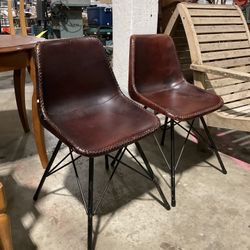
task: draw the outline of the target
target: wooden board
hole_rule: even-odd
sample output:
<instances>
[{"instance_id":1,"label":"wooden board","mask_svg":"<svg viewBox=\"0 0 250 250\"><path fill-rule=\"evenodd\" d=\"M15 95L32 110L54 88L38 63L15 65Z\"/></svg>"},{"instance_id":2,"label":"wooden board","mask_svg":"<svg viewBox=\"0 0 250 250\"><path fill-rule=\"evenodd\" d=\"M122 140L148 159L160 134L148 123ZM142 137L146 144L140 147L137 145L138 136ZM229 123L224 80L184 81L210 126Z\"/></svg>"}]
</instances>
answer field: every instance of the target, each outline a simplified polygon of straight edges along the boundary
<instances>
[{"instance_id":1,"label":"wooden board","mask_svg":"<svg viewBox=\"0 0 250 250\"><path fill-rule=\"evenodd\" d=\"M243 99L248 98L249 98L250 94L250 90L246 90L248 91L244 91L231 94L222 96L223 99L225 103L230 101L230 102Z\"/></svg>"},{"instance_id":2,"label":"wooden board","mask_svg":"<svg viewBox=\"0 0 250 250\"><path fill-rule=\"evenodd\" d=\"M241 32L245 32L245 28L244 25L241 24L237 25L216 25L218 24L212 25L200 25L198 24L194 26L197 34L203 34L220 33L226 33Z\"/></svg>"},{"instance_id":3,"label":"wooden board","mask_svg":"<svg viewBox=\"0 0 250 250\"><path fill-rule=\"evenodd\" d=\"M221 67L226 67L224 68L231 67L242 66L249 65L250 63L250 57L245 57L241 58L231 59L216 61L204 63L207 65L209 65Z\"/></svg>"},{"instance_id":4,"label":"wooden board","mask_svg":"<svg viewBox=\"0 0 250 250\"><path fill-rule=\"evenodd\" d=\"M213 16L219 17L223 16L224 17L238 17L240 16L238 12L234 9L215 9L212 11L207 11L207 9L189 9L189 14L190 12L191 17L195 17L199 16L206 17L215 17Z\"/></svg>"},{"instance_id":5,"label":"wooden board","mask_svg":"<svg viewBox=\"0 0 250 250\"><path fill-rule=\"evenodd\" d=\"M208 42L225 41L236 41L247 40L248 38L246 33L228 33L224 34L207 34L197 35L198 40L200 43L203 42Z\"/></svg>"},{"instance_id":6,"label":"wooden board","mask_svg":"<svg viewBox=\"0 0 250 250\"><path fill-rule=\"evenodd\" d=\"M209 25L208 24L226 24L242 24L242 21L240 17L232 17L228 18L218 17L193 17L192 19L192 23L195 25L196 24L202 25L201 24Z\"/></svg>"},{"instance_id":7,"label":"wooden board","mask_svg":"<svg viewBox=\"0 0 250 250\"><path fill-rule=\"evenodd\" d=\"M201 52L215 51L219 51L235 49L239 49L248 48L250 47L249 44L248 40L243 40L245 41L236 41L224 42L202 43L200 44L200 48Z\"/></svg>"},{"instance_id":8,"label":"wooden board","mask_svg":"<svg viewBox=\"0 0 250 250\"><path fill-rule=\"evenodd\" d=\"M207 9L205 10L209 9L212 10L210 9L216 10L214 9L223 10L235 10L235 7L232 5L224 5L214 4L216 5L210 4L193 4L183 3L182 4L187 6L185 7L187 7L189 11L193 9L198 9L202 10L203 9Z\"/></svg>"},{"instance_id":9,"label":"wooden board","mask_svg":"<svg viewBox=\"0 0 250 250\"><path fill-rule=\"evenodd\" d=\"M242 49L221 51L211 52L202 53L202 59L204 62L214 60L226 59L243 57L250 56L250 48L246 48L248 49Z\"/></svg>"},{"instance_id":10,"label":"wooden board","mask_svg":"<svg viewBox=\"0 0 250 250\"><path fill-rule=\"evenodd\" d=\"M236 85L223 86L219 88L216 88L215 90L218 95L222 95L222 96L227 94L231 94L233 92L240 92L245 90L249 90L250 88L250 82L242 82L244 83L234 84Z\"/></svg>"}]
</instances>

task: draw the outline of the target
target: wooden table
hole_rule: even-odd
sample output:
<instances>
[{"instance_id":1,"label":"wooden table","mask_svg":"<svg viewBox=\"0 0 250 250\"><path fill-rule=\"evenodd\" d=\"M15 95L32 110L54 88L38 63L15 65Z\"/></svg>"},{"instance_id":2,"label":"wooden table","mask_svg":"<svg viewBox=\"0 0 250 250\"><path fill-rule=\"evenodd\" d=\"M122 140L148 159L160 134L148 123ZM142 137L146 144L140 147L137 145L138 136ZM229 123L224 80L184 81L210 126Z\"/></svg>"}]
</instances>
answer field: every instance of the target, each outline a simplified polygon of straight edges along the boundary
<instances>
[{"instance_id":1,"label":"wooden table","mask_svg":"<svg viewBox=\"0 0 250 250\"><path fill-rule=\"evenodd\" d=\"M26 112L25 99L25 78L26 68L28 68L33 84L32 111L32 119L35 141L39 157L43 167L45 168L47 166L48 160L45 147L43 129L40 123L37 107L36 84L36 80L34 60L32 56L32 51L34 47L37 42L43 40L38 38L29 36L9 35L0 35L0 72L12 70L14 71L14 84L16 100L19 115L24 131L27 132L29 131L29 126Z\"/></svg>"}]
</instances>

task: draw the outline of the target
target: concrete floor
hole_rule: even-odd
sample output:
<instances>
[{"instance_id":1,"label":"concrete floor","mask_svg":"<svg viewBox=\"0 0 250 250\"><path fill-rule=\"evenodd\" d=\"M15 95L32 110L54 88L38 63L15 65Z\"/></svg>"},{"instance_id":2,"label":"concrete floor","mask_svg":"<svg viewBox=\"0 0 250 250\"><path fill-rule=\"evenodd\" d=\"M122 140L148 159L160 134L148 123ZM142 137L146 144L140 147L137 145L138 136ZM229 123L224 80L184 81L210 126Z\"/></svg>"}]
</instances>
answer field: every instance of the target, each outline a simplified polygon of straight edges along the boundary
<instances>
[{"instance_id":1,"label":"concrete floor","mask_svg":"<svg viewBox=\"0 0 250 250\"><path fill-rule=\"evenodd\" d=\"M211 152L198 152L195 140L190 140L177 172L177 207L167 211L157 200L159 196L153 184L142 177L126 168L121 166L114 177L103 204L94 218L94 235L95 249L106 250L135 250L166 250L183 249L198 250L202 249L213 250L243 250L250 249L250 133L212 128L211 131L218 144L228 174L224 175L212 166L218 166L216 159ZM24 134L17 114L11 75L7 74L0 74L0 179L5 185L8 204L8 212L11 218L14 245L14 249L21 250L37 249L44 250L71 250L86 249L86 218L72 168L66 168L46 180L39 202L35 204L31 200L43 172L37 155L32 132ZM170 203L169 172L166 168L152 137L142 140L142 146L159 180L161 187ZM97 199L108 175L104 167L104 158L97 158L95 170L95 190ZM86 193L87 160L82 157L78 162L79 171ZM31 104L32 86L30 82L26 84L26 98L29 118L31 122ZM49 154L57 142L52 135L46 132L46 142ZM183 135L177 131L176 135L178 144L183 140ZM124 159L127 163L134 164L127 154ZM60 152L61 157L68 150L65 146ZM168 151L169 146L165 146L164 150ZM156 134L160 138L160 130ZM132 150L137 154L136 150L131 146Z\"/></svg>"}]
</instances>

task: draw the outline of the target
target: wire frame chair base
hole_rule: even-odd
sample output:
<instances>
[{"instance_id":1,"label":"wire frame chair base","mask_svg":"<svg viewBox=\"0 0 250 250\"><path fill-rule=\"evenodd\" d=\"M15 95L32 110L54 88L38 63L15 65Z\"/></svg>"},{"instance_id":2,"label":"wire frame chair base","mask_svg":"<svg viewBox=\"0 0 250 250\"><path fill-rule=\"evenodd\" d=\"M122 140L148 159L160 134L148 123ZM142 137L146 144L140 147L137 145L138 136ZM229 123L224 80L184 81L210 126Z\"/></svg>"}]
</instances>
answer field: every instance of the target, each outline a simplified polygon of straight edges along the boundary
<instances>
[{"instance_id":1,"label":"wire frame chair base","mask_svg":"<svg viewBox=\"0 0 250 250\"><path fill-rule=\"evenodd\" d=\"M77 184L79 188L84 208L88 217L88 241L87 239L88 250L94 249L93 241L92 237L93 227L93 217L96 212L101 204L107 191L111 181L117 169L120 164L132 170L153 182L157 189L159 193L162 200L161 204L169 211L170 207L165 197L150 165L139 143L135 142L136 147L144 163L145 167L137 160L130 150L126 147L122 148L118 150L115 156L109 154L105 155L105 167L108 171L111 165L112 167L112 171L100 197L96 204L95 209L93 206L94 177L94 158L92 157L89 158L89 162L88 191L88 199L85 198L77 170L75 162L80 156L74 158L72 149L69 149L69 153L58 163L53 167L52 166L55 159L62 144L59 140L47 166L36 191L33 197L33 201L37 201L41 190L46 178L72 163L74 170L76 178ZM121 161L122 157L126 151L129 153L139 166L142 171L136 169ZM71 158L70 162L67 163L61 166L61 165L68 156L72 157ZM109 158L112 158L112 162L109 166Z\"/></svg>"},{"instance_id":2,"label":"wire frame chair base","mask_svg":"<svg viewBox=\"0 0 250 250\"><path fill-rule=\"evenodd\" d=\"M207 139L206 139L193 127L195 119L188 123L190 127L187 129L180 124L180 122L175 121L166 117L165 122L163 126L163 131L161 139L161 145L164 145L166 130L170 128L170 164L166 158L164 153L156 137L154 135L154 138L162 155L167 166L170 170L171 182L171 206L174 207L176 206L176 190L175 192L176 187L175 178L176 170L179 164L180 160L185 148L186 143L190 134L196 138L197 138L203 141L214 153L218 161L221 168L222 169L218 169L224 174L227 174L227 171L225 167L218 151L218 149L216 145L213 140L205 121L203 117L199 117L203 126ZM187 132L187 135L182 146L178 157L176 161L175 139L174 126L176 126L177 125L179 126ZM191 132L194 131L195 133Z\"/></svg>"}]
</instances>

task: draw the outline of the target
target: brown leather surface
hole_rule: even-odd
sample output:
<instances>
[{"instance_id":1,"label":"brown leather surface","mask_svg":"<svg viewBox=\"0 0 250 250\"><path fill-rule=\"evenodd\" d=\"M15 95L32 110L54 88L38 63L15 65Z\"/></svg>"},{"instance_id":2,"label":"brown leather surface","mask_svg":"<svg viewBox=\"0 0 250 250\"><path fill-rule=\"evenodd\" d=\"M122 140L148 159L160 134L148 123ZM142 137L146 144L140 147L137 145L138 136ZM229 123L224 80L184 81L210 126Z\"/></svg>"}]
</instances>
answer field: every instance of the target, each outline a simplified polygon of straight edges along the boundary
<instances>
[{"instance_id":1,"label":"brown leather surface","mask_svg":"<svg viewBox=\"0 0 250 250\"><path fill-rule=\"evenodd\" d=\"M152 114L146 111L121 93L112 71L107 61L103 47L99 40L92 38L77 38L72 39L64 39L45 42L38 44L35 50L37 72L39 105L41 120L44 126L61 140L78 153L88 156L97 156L106 153L133 142L156 130L159 126L159 120Z\"/></svg>"},{"instance_id":2,"label":"brown leather surface","mask_svg":"<svg viewBox=\"0 0 250 250\"><path fill-rule=\"evenodd\" d=\"M130 43L129 76L129 93L132 98L142 104L153 109L158 112L163 114L175 120L185 120L204 115L218 109L223 105L223 101L219 96L212 94L189 83L184 79L176 53L172 39L168 35L159 34L157 35L135 35L131 36Z\"/></svg>"},{"instance_id":3,"label":"brown leather surface","mask_svg":"<svg viewBox=\"0 0 250 250\"><path fill-rule=\"evenodd\" d=\"M43 41L45 39L41 38L37 38L33 36L29 36L11 35L0 35L0 53L3 53L16 51L29 49L34 48L35 44L39 41Z\"/></svg>"}]
</instances>

